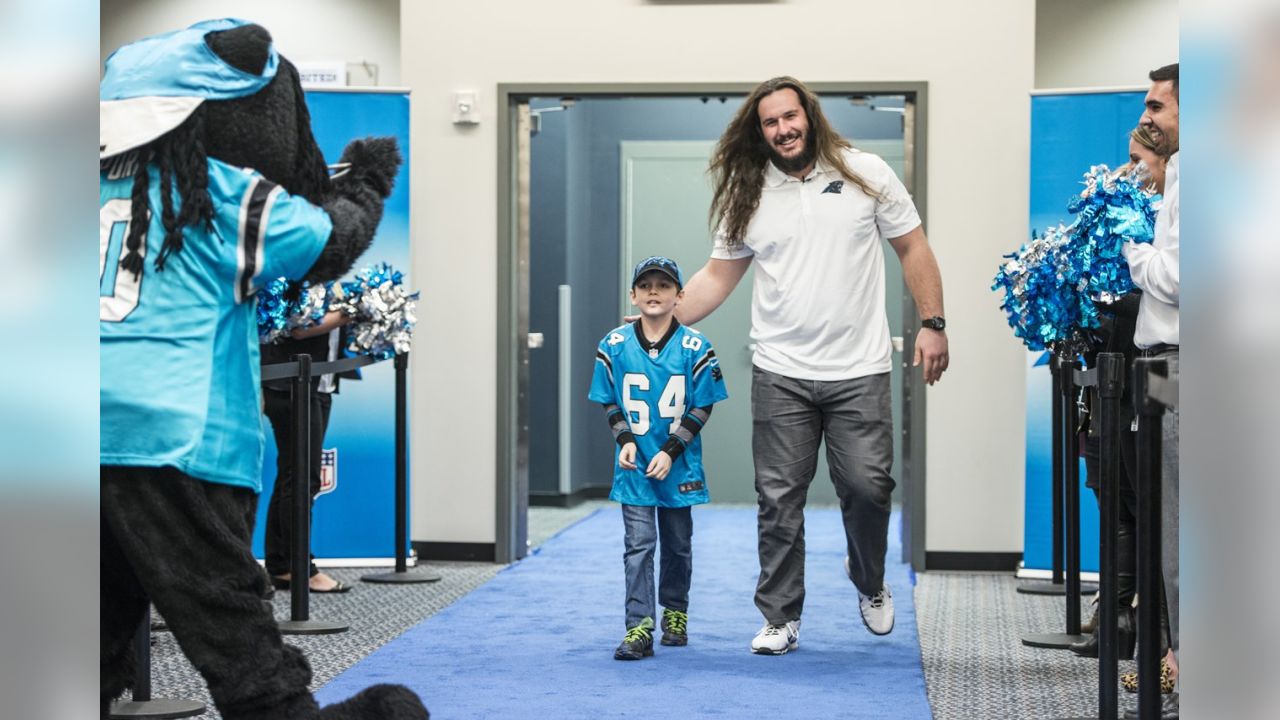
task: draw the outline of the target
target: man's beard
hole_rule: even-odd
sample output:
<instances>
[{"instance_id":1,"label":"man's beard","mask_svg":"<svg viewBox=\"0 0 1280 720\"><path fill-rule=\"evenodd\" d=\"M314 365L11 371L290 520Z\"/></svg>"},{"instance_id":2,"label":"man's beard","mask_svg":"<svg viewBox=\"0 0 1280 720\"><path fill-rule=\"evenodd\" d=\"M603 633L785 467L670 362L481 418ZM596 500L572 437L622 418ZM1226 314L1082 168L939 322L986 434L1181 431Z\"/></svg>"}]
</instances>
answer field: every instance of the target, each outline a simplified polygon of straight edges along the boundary
<instances>
[{"instance_id":1,"label":"man's beard","mask_svg":"<svg viewBox=\"0 0 1280 720\"><path fill-rule=\"evenodd\" d=\"M813 163L816 156L816 149L813 142L813 133L810 129L803 137L804 146L802 151L796 155L789 158L780 154L772 142L768 146L773 164L784 173L791 173L803 171Z\"/></svg>"},{"instance_id":2,"label":"man's beard","mask_svg":"<svg viewBox=\"0 0 1280 720\"><path fill-rule=\"evenodd\" d=\"M1156 143L1156 153L1166 158L1179 151L1179 146L1176 138L1172 138L1161 130L1157 125L1151 124L1151 133Z\"/></svg>"}]
</instances>

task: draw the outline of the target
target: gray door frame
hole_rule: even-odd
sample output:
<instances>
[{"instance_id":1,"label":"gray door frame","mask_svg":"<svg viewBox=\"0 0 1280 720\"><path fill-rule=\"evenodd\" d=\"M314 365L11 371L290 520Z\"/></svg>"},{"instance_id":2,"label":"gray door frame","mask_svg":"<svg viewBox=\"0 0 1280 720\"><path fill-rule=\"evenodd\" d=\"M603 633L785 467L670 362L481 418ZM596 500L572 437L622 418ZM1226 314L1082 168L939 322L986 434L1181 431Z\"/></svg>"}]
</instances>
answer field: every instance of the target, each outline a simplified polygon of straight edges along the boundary
<instances>
[{"instance_id":1,"label":"gray door frame","mask_svg":"<svg viewBox=\"0 0 1280 720\"><path fill-rule=\"evenodd\" d=\"M497 320L496 353L496 486L495 561L505 564L519 559L527 554L521 479L527 479L527 448L521 448L523 418L521 376L527 377L528 297L528 247L521 244L517 230L517 110L532 97L693 97L750 94L756 83L502 83L497 86ZM919 572L925 569L925 499L926 495L925 388L921 375L910 371L910 357L919 325L915 302L904 285L902 308L904 343L902 463L898 473L903 486L903 559ZM908 110L905 128L907 185L927 230L927 82L824 82L808 84L818 94L873 94L906 96Z\"/></svg>"}]
</instances>

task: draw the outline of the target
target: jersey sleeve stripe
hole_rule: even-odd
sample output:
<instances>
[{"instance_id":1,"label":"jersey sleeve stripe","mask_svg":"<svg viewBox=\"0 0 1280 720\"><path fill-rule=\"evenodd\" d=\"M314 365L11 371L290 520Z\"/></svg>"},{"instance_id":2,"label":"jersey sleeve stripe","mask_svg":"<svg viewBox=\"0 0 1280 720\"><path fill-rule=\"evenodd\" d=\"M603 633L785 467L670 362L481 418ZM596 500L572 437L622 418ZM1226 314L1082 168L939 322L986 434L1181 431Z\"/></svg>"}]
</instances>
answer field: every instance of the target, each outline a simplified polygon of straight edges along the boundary
<instances>
[{"instance_id":1,"label":"jersey sleeve stripe","mask_svg":"<svg viewBox=\"0 0 1280 720\"><path fill-rule=\"evenodd\" d=\"M612 363L607 354L600 350L597 350L597 361L603 364L608 372L608 377L611 384L613 383L613 372Z\"/></svg>"},{"instance_id":2,"label":"jersey sleeve stripe","mask_svg":"<svg viewBox=\"0 0 1280 720\"><path fill-rule=\"evenodd\" d=\"M715 357L714 350L708 350L706 354L695 363L693 370L693 376L696 378L709 364Z\"/></svg>"},{"instance_id":3,"label":"jersey sleeve stripe","mask_svg":"<svg viewBox=\"0 0 1280 720\"><path fill-rule=\"evenodd\" d=\"M253 294L253 280L260 271L263 257L263 238L266 228L265 215L277 194L278 186L262 178L255 178L250 188L246 193L241 209L237 246L237 271L235 293L236 302L243 302Z\"/></svg>"}]
</instances>

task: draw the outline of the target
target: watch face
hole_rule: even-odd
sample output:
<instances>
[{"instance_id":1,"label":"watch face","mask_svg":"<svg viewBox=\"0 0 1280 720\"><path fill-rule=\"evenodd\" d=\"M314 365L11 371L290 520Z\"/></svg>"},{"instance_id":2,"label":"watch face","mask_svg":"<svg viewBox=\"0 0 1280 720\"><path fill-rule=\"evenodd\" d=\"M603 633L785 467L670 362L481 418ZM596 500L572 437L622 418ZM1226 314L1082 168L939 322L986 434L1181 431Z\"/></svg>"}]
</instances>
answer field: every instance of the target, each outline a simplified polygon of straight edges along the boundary
<instances>
[{"instance_id":1,"label":"watch face","mask_svg":"<svg viewBox=\"0 0 1280 720\"><path fill-rule=\"evenodd\" d=\"M946 323L943 317L933 317L922 320L922 326L934 330L941 331L945 329Z\"/></svg>"}]
</instances>

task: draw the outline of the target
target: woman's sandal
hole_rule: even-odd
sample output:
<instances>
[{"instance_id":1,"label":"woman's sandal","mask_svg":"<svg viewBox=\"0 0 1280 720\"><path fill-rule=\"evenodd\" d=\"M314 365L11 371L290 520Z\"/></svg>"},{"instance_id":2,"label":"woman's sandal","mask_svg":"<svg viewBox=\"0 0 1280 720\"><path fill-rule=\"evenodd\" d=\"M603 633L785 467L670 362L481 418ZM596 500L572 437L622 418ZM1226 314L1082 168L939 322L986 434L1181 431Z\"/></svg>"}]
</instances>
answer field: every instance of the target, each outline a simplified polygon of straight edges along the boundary
<instances>
[{"instance_id":1,"label":"woman's sandal","mask_svg":"<svg viewBox=\"0 0 1280 720\"><path fill-rule=\"evenodd\" d=\"M353 587L340 580L335 579L335 585L327 589L309 589L310 594L337 594L349 592ZM281 590L289 590L291 585L290 579L272 576L271 582L274 588Z\"/></svg>"}]
</instances>

